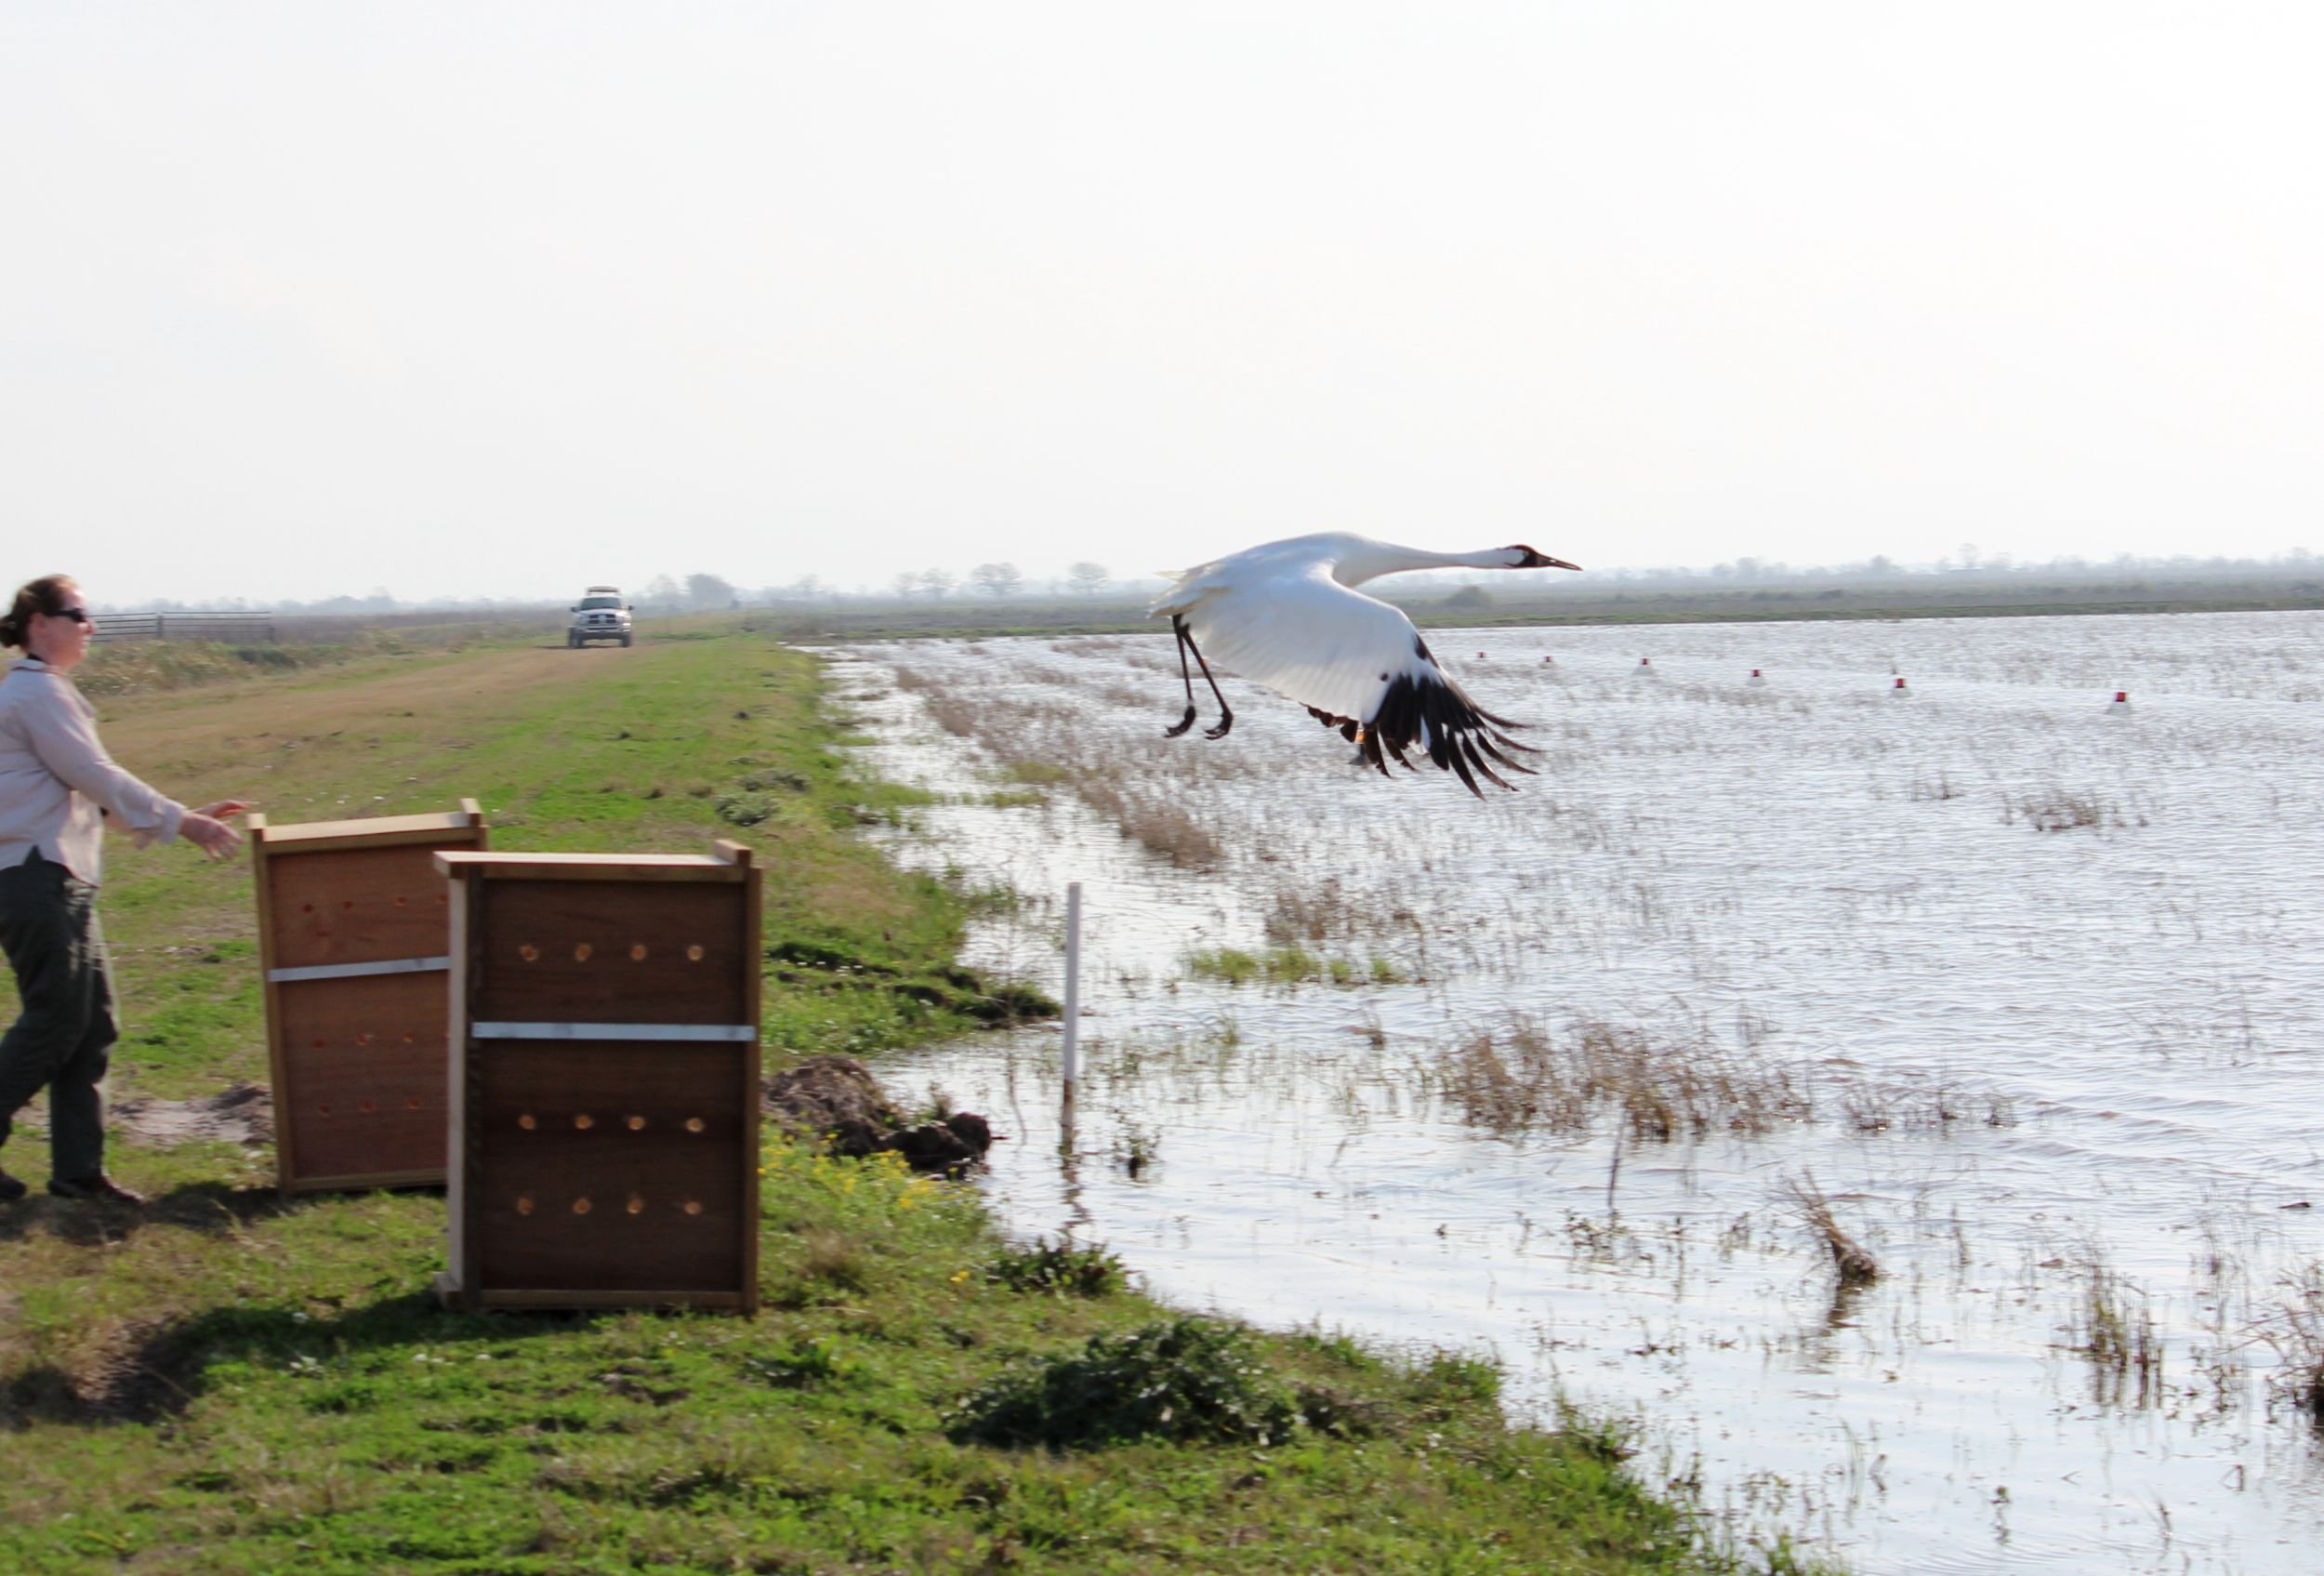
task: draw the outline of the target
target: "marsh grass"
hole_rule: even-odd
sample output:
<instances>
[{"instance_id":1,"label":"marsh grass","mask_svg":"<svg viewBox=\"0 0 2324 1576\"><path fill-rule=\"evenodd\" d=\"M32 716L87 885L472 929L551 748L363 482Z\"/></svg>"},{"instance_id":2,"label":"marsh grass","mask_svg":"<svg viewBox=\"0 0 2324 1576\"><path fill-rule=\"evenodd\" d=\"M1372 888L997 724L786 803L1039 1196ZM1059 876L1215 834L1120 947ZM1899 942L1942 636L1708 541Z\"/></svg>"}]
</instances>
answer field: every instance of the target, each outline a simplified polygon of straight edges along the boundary
<instances>
[{"instance_id":1,"label":"marsh grass","mask_svg":"<svg viewBox=\"0 0 2324 1576\"><path fill-rule=\"evenodd\" d=\"M1074 745L1076 711L1064 698L1027 699L983 690L972 695L949 680L901 666L895 669L898 688L916 693L929 716L942 730L982 746L1014 782L1026 787L1063 786L1116 826L1121 835L1178 867L1209 868L1224 859L1225 846L1182 805L1169 784L1149 782L1124 771L1121 762ZM1080 683L1070 677L1052 680L1058 689L1071 694Z\"/></svg>"},{"instance_id":2,"label":"marsh grass","mask_svg":"<svg viewBox=\"0 0 2324 1576\"><path fill-rule=\"evenodd\" d=\"M1325 982L1339 987L1405 983L1407 977L1392 960L1375 954L1363 961L1336 957L1322 957L1300 947L1278 947L1257 953L1223 947L1187 953L1182 962L1189 976L1238 986L1255 983L1285 987Z\"/></svg>"},{"instance_id":3,"label":"marsh grass","mask_svg":"<svg viewBox=\"0 0 2324 1576\"><path fill-rule=\"evenodd\" d=\"M1204 868L1219 864L1224 856L1224 845L1171 796L1168 788L1129 783L1103 769L1068 769L1067 783L1093 810L1114 821L1122 835L1181 867Z\"/></svg>"},{"instance_id":4,"label":"marsh grass","mask_svg":"<svg viewBox=\"0 0 2324 1576\"><path fill-rule=\"evenodd\" d=\"M1439 1061L1433 1079L1470 1123L1506 1134L1536 1130L1564 1133L1583 1132L1609 1113L1628 1134L1643 1141L1669 1141L1723 1132L1759 1134L1814 1115L1805 1078L1792 1067L1752 1060L1698 1033L1666 1038L1637 1027L1585 1020L1560 1035L1522 1018L1506 1028L1475 1035Z\"/></svg>"},{"instance_id":5,"label":"marsh grass","mask_svg":"<svg viewBox=\"0 0 2324 1576\"><path fill-rule=\"evenodd\" d=\"M2278 1281L2273 1298L2254 1315L2250 1337L2271 1349L2279 1365L2270 1383L2276 1393L2307 1414L2320 1427L2324 1427L2324 1262L2310 1262Z\"/></svg>"},{"instance_id":6,"label":"marsh grass","mask_svg":"<svg viewBox=\"0 0 2324 1576\"><path fill-rule=\"evenodd\" d=\"M1158 1159L1161 1146L1159 1129L1148 1123L1125 1116L1118 1116L1115 1141L1111 1150L1112 1159L1127 1174L1134 1179L1142 1176L1154 1166Z\"/></svg>"},{"instance_id":7,"label":"marsh grass","mask_svg":"<svg viewBox=\"0 0 2324 1576\"><path fill-rule=\"evenodd\" d=\"M2093 1400L2102 1405L2146 1407L2159 1403L2163 1397L2164 1349L2146 1293L2106 1264L2102 1247L2093 1241L2081 1249L2071 1265L2079 1286L2069 1330L2070 1347L2088 1363Z\"/></svg>"},{"instance_id":8,"label":"marsh grass","mask_svg":"<svg viewBox=\"0 0 2324 1576\"><path fill-rule=\"evenodd\" d=\"M1943 1080L1928 1083L1855 1079L1839 1084L1829 1100L1842 1124L1858 1132L1947 1132L1966 1122L2000 1129L2017 1125L2017 1102L2007 1092Z\"/></svg>"},{"instance_id":9,"label":"marsh grass","mask_svg":"<svg viewBox=\"0 0 2324 1576\"><path fill-rule=\"evenodd\" d=\"M2060 832L2085 828L2104 830L2126 828L2132 825L2115 801L2094 790L2064 788L2053 786L2020 793L2003 801L2002 819L2004 826L2022 823L2040 832ZM2145 815L2139 815L2135 824L2146 825Z\"/></svg>"},{"instance_id":10,"label":"marsh grass","mask_svg":"<svg viewBox=\"0 0 2324 1576\"><path fill-rule=\"evenodd\" d=\"M1287 944L1350 938L1365 933L1367 918L1362 906L1336 877L1327 877L1313 888L1297 888L1285 883L1274 888L1263 926L1270 941Z\"/></svg>"}]
</instances>

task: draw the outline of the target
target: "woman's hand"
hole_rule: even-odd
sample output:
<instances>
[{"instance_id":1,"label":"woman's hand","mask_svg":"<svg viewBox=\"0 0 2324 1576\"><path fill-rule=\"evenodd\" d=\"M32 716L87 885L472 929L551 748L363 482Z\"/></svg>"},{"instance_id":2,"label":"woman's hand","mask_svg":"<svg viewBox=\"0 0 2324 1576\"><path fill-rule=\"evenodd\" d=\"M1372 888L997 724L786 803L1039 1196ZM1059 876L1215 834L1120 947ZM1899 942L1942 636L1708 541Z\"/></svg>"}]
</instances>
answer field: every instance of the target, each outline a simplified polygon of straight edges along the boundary
<instances>
[{"instance_id":1,"label":"woman's hand","mask_svg":"<svg viewBox=\"0 0 2324 1576\"><path fill-rule=\"evenodd\" d=\"M208 858L220 859L231 856L243 841L241 832L226 823L226 817L240 814L247 807L245 801L228 800L186 812L180 822L179 835L195 843Z\"/></svg>"}]
</instances>

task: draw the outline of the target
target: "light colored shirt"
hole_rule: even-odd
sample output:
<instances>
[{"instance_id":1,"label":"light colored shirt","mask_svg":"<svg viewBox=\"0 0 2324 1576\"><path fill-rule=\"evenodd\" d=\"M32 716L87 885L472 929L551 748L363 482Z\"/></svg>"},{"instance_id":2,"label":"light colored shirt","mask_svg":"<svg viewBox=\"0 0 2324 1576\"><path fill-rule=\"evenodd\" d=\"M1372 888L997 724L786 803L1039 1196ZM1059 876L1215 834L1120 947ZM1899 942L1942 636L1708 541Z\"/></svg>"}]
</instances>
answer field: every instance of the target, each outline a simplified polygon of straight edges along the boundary
<instances>
[{"instance_id":1,"label":"light colored shirt","mask_svg":"<svg viewBox=\"0 0 2324 1576\"><path fill-rule=\"evenodd\" d=\"M67 677L33 657L15 662L0 682L0 870L21 865L36 851L93 886L101 881L102 816L108 814L140 844L173 841L187 810L112 762L97 735L95 709Z\"/></svg>"}]
</instances>

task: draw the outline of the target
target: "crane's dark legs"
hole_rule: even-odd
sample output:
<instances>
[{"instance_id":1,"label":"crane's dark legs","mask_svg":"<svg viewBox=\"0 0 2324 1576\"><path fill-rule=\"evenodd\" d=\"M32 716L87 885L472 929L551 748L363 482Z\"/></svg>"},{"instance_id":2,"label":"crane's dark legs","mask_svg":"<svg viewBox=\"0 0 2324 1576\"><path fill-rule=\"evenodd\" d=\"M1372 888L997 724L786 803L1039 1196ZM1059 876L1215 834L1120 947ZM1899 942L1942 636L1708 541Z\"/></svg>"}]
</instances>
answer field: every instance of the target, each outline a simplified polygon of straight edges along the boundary
<instances>
[{"instance_id":1,"label":"crane's dark legs","mask_svg":"<svg viewBox=\"0 0 2324 1576\"><path fill-rule=\"evenodd\" d=\"M1220 722L1214 726L1205 731L1205 738L1213 740L1224 737L1232 730L1234 716L1190 631L1184 630L1182 637L1186 650L1192 652L1196 665L1202 671L1221 709Z\"/></svg>"},{"instance_id":2,"label":"crane's dark legs","mask_svg":"<svg viewBox=\"0 0 2324 1576\"><path fill-rule=\"evenodd\" d=\"M1192 725L1197 717L1197 709L1194 700L1186 653L1188 640L1182 618L1174 614L1172 617L1173 630L1181 661L1182 682L1185 687L1186 705L1183 716L1176 725L1166 729L1165 736L1173 738L1182 735Z\"/></svg>"},{"instance_id":3,"label":"crane's dark legs","mask_svg":"<svg viewBox=\"0 0 2324 1576\"><path fill-rule=\"evenodd\" d=\"M1172 615L1173 630L1178 643L1187 703L1185 714L1181 722L1166 731L1166 736L1177 737L1188 730L1195 719L1196 713L1187 663L1188 653L1192 652L1195 664L1199 666L1221 709L1220 722L1203 735L1213 740L1223 737L1231 731L1234 721L1233 713L1185 624L1182 616Z\"/></svg>"}]
</instances>

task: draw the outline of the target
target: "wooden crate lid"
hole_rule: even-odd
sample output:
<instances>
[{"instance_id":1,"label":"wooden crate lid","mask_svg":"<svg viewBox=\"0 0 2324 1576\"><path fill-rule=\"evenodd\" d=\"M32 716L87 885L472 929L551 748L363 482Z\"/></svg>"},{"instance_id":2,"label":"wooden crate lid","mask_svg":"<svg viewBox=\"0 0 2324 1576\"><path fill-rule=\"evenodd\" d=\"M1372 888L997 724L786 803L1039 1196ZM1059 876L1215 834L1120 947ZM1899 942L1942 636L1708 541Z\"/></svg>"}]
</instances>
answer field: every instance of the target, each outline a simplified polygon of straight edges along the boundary
<instances>
[{"instance_id":1,"label":"wooden crate lid","mask_svg":"<svg viewBox=\"0 0 2324 1576\"><path fill-rule=\"evenodd\" d=\"M262 813L252 813L245 818L249 836L254 842L263 842L271 851L310 853L343 847L373 847L424 843L441 839L447 833L475 830L482 826L482 814L475 800L463 800L459 811L281 825L271 824Z\"/></svg>"},{"instance_id":2,"label":"wooden crate lid","mask_svg":"<svg viewBox=\"0 0 2324 1576\"><path fill-rule=\"evenodd\" d=\"M711 855L524 853L445 850L435 854L435 867L449 878L472 873L487 880L526 880L733 883L748 880L753 851L731 841L719 840Z\"/></svg>"}]
</instances>

